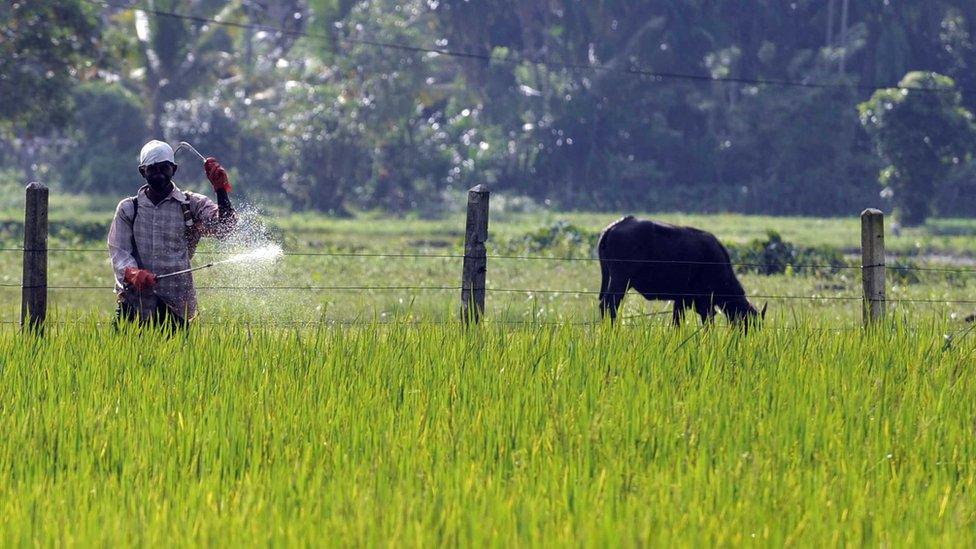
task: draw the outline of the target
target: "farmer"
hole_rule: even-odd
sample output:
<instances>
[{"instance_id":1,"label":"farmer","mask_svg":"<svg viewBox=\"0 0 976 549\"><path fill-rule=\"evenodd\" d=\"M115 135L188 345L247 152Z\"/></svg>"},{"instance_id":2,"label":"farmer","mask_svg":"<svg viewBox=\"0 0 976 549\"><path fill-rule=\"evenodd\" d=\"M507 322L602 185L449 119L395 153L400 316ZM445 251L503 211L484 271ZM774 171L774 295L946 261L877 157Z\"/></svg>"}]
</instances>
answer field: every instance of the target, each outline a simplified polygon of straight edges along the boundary
<instances>
[{"instance_id":1,"label":"farmer","mask_svg":"<svg viewBox=\"0 0 976 549\"><path fill-rule=\"evenodd\" d=\"M204 164L206 174L216 193L217 204L204 195L178 189L172 179L178 168L173 149L164 142L152 140L143 147L140 154L139 172L146 182L134 197L125 198L118 204L108 237L108 246L115 275L117 299L117 320L133 320L176 328L185 327L195 317L197 304L192 274L188 273L162 278L156 276L188 269L196 247L202 236L225 237L236 227L237 217L228 196L231 187L227 173L215 158L207 158Z\"/></svg>"}]
</instances>

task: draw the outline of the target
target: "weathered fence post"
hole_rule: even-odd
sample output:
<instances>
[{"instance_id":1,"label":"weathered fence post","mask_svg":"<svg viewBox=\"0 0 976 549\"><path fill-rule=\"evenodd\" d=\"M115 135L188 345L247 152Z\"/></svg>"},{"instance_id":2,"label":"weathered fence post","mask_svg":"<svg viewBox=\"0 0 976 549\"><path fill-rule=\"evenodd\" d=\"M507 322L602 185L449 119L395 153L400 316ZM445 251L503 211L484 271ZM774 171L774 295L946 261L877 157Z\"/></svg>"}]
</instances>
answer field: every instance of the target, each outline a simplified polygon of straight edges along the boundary
<instances>
[{"instance_id":1,"label":"weathered fence post","mask_svg":"<svg viewBox=\"0 0 976 549\"><path fill-rule=\"evenodd\" d=\"M884 214L878 209L865 209L861 215L862 228L861 237L862 259L863 303L863 319L865 327L878 322L884 318L886 311L886 292L885 285L886 267L884 233Z\"/></svg>"},{"instance_id":2,"label":"weathered fence post","mask_svg":"<svg viewBox=\"0 0 976 549\"><path fill-rule=\"evenodd\" d=\"M31 182L26 188L26 200L24 232L21 327L41 328L46 318L47 300L47 251L48 229L48 188L41 183Z\"/></svg>"},{"instance_id":3,"label":"weathered fence post","mask_svg":"<svg viewBox=\"0 0 976 549\"><path fill-rule=\"evenodd\" d=\"M468 191L467 218L466 222L461 292L461 321L466 324L479 322L484 312L486 289L487 257L485 243L488 238L489 202L490 193L487 187L479 184Z\"/></svg>"}]
</instances>

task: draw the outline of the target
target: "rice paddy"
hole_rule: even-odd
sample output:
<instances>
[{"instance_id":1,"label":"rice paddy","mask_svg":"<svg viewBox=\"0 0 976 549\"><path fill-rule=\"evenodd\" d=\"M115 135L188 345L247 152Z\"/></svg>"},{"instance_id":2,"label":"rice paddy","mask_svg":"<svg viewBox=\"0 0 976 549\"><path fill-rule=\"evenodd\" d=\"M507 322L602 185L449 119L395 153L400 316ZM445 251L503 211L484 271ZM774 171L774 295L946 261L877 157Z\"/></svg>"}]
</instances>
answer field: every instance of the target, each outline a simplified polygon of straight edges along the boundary
<instances>
[{"instance_id":1,"label":"rice paddy","mask_svg":"<svg viewBox=\"0 0 976 549\"><path fill-rule=\"evenodd\" d=\"M0 543L7 545L199 545L671 545L759 544L766 545L971 545L976 539L976 398L972 348L945 346L942 325L841 334L809 329L742 334L731 330L487 326L469 332L453 326L363 326L295 331L210 326L171 338L89 325L61 326L40 340L5 331L0 338L0 431Z\"/></svg>"}]
</instances>

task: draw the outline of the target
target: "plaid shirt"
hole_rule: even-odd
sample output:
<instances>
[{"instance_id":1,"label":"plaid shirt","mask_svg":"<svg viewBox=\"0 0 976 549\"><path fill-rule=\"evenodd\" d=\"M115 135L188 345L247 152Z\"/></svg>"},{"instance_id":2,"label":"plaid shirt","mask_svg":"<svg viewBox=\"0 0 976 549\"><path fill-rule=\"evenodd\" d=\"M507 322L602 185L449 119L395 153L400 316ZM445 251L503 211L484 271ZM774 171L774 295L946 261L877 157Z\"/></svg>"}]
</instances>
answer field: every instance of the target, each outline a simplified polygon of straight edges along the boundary
<instances>
[{"instance_id":1,"label":"plaid shirt","mask_svg":"<svg viewBox=\"0 0 976 549\"><path fill-rule=\"evenodd\" d=\"M169 307L170 311L187 320L191 319L196 315L197 303L192 272L159 280L155 288L139 293L133 287L125 288L123 282L124 271L128 267L144 268L155 274L164 274L190 268L191 253L188 248L182 204L187 204L196 223L195 227L202 235L215 236L225 235L237 220L232 214L229 224L219 219L217 204L204 195L180 190L175 185L169 196L156 205L146 195L146 185L137 194L138 214L130 198L123 199L118 205L108 236L108 246L115 275L116 293L128 304L137 308L142 319L150 319L160 302ZM133 235L136 247L133 251Z\"/></svg>"}]
</instances>

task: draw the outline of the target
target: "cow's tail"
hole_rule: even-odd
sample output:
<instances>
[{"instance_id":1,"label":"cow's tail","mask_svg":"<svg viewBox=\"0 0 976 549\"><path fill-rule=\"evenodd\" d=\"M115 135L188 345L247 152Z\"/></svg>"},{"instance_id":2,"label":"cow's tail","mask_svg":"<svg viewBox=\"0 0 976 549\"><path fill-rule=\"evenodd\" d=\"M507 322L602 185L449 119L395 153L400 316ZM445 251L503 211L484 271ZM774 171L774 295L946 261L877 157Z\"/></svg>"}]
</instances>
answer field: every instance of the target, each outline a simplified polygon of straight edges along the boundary
<instances>
[{"instance_id":1,"label":"cow's tail","mask_svg":"<svg viewBox=\"0 0 976 549\"><path fill-rule=\"evenodd\" d=\"M610 261L607 260L606 254L607 242L609 234L618 224L630 218L632 216L627 216L616 221L608 226L602 233L599 239L598 246L598 255L600 260L601 274L601 282L599 298L601 302L605 301L610 288L611 271L610 270Z\"/></svg>"},{"instance_id":2,"label":"cow's tail","mask_svg":"<svg viewBox=\"0 0 976 549\"><path fill-rule=\"evenodd\" d=\"M605 301L607 297L607 292L609 291L610 279L610 275L609 262L605 261L601 256L600 264L601 270L601 281L599 298L601 302Z\"/></svg>"}]
</instances>

